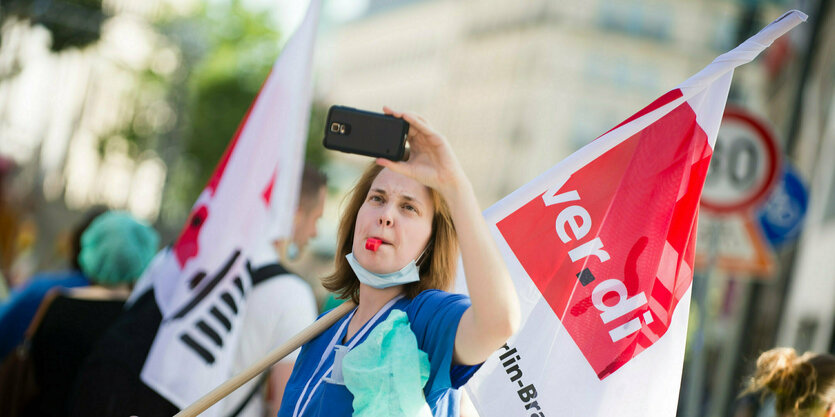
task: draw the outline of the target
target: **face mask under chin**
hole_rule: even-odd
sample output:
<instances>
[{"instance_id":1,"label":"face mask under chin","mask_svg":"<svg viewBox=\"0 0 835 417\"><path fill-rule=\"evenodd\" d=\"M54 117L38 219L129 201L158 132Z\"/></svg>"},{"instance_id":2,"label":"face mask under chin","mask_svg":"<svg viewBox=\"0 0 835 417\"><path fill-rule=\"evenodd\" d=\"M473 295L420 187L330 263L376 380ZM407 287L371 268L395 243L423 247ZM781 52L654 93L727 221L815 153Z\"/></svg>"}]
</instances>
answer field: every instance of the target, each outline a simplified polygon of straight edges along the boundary
<instances>
[{"instance_id":1,"label":"face mask under chin","mask_svg":"<svg viewBox=\"0 0 835 417\"><path fill-rule=\"evenodd\" d=\"M380 289L416 282L420 280L419 271L419 267L416 260L424 261L422 258L429 246L420 254L416 259L411 261L401 269L392 273L382 274L378 274L370 271L363 267L354 256L353 252L346 255L346 259L360 282L373 288Z\"/></svg>"},{"instance_id":2,"label":"face mask under chin","mask_svg":"<svg viewBox=\"0 0 835 417\"><path fill-rule=\"evenodd\" d=\"M413 260L404 267L398 271L386 274L379 274L366 270L357 260L352 253L346 254L346 259L360 282L374 288L381 289L418 281L420 279L415 260Z\"/></svg>"}]
</instances>

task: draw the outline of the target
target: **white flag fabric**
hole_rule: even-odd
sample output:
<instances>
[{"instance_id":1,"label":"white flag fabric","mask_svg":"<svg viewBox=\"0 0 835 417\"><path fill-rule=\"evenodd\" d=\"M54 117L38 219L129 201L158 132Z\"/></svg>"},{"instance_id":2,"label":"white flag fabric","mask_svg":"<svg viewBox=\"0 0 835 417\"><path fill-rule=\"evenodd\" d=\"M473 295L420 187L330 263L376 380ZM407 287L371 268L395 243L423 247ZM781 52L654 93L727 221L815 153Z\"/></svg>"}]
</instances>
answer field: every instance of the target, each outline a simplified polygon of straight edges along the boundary
<instances>
[{"instance_id":1,"label":"white flag fabric","mask_svg":"<svg viewBox=\"0 0 835 417\"><path fill-rule=\"evenodd\" d=\"M510 271L520 300L523 323L518 333L483 365L466 387L481 417L530 416L675 416L682 370L691 287L699 201L735 67L751 61L777 38L807 18L802 12L790 11L733 50L716 58L710 65L633 116L485 211L485 216Z\"/></svg>"},{"instance_id":2,"label":"white flag fabric","mask_svg":"<svg viewBox=\"0 0 835 417\"><path fill-rule=\"evenodd\" d=\"M170 250L161 253L161 258L149 272L162 320L141 374L142 381L178 407L184 408L229 378L230 368L246 306L246 296L252 287L248 254L263 241L265 230L272 230L274 238L290 236L298 196L312 93L311 64L321 0L312 0L300 26L288 41L203 192L198 199L177 241ZM214 415L219 407L212 407L204 415Z\"/></svg>"}]
</instances>

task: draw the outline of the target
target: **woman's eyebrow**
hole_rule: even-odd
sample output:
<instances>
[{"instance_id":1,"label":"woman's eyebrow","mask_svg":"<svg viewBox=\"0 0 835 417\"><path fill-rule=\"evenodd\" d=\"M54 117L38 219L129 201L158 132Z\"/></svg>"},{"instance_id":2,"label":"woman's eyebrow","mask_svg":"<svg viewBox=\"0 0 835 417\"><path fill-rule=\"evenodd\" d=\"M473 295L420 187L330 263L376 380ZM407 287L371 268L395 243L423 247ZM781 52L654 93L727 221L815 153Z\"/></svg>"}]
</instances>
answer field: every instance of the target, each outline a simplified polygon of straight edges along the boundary
<instances>
[{"instance_id":1,"label":"woman's eyebrow","mask_svg":"<svg viewBox=\"0 0 835 417\"><path fill-rule=\"evenodd\" d=\"M422 202L419 200L411 196L406 194L401 194L402 198L408 202L409 202L422 208L423 206Z\"/></svg>"},{"instance_id":2,"label":"woman's eyebrow","mask_svg":"<svg viewBox=\"0 0 835 417\"><path fill-rule=\"evenodd\" d=\"M424 204L416 198L408 194L398 194L404 200L414 204L422 208ZM378 188L372 188L369 193L380 194L384 196L388 196L388 193L384 189Z\"/></svg>"}]
</instances>

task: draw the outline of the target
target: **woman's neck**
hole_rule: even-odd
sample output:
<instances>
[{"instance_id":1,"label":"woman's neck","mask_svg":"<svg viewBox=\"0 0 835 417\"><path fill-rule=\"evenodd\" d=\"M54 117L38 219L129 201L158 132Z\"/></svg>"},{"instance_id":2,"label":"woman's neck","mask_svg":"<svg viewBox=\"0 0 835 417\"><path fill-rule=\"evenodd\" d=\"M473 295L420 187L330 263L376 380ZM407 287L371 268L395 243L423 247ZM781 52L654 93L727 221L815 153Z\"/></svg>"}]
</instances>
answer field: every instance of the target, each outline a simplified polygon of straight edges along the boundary
<instances>
[{"instance_id":1,"label":"woman's neck","mask_svg":"<svg viewBox=\"0 0 835 417\"><path fill-rule=\"evenodd\" d=\"M403 286L396 286L383 289L377 289L360 283L359 294L359 303L356 311L349 324L344 340L347 341L382 308L392 299L402 293Z\"/></svg>"},{"instance_id":2,"label":"woman's neck","mask_svg":"<svg viewBox=\"0 0 835 417\"><path fill-rule=\"evenodd\" d=\"M363 323L379 311L383 306L402 292L404 286L397 286L381 289L374 288L360 283L359 294L359 303L355 317L363 318Z\"/></svg>"}]
</instances>

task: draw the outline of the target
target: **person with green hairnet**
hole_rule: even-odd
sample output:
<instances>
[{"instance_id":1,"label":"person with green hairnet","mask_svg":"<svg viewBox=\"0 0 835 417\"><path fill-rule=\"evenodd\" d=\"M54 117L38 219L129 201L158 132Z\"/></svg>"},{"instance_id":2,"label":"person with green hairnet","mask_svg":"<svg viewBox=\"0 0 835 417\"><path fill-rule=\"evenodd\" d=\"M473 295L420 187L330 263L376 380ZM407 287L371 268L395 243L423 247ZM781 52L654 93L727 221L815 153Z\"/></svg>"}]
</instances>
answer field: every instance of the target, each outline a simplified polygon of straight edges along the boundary
<instances>
[{"instance_id":1,"label":"person with green hairnet","mask_svg":"<svg viewBox=\"0 0 835 417\"><path fill-rule=\"evenodd\" d=\"M71 288L93 286L120 288L124 292L140 275L157 249L159 238L155 230L144 222L137 220L127 213L115 211L109 212L97 207L90 211L74 233L72 268L64 272L39 274L28 281L24 286L14 290L6 303L0 305L0 358L4 357L23 340L24 334L46 294L55 287L64 290Z\"/></svg>"},{"instance_id":2,"label":"person with green hairnet","mask_svg":"<svg viewBox=\"0 0 835 417\"><path fill-rule=\"evenodd\" d=\"M32 362L34 381L38 388L29 402L24 403L23 415L37 415L47 417L67 416L68 412L68 403L79 369L89 355L94 344L123 311L123 305L133 283L145 269L157 248L159 241L158 235L150 226L124 212L107 212L96 217L81 235L78 262L82 272L89 281L89 285L65 289L53 289L48 292L41 302L36 315L29 327L21 351L28 351Z\"/></svg>"},{"instance_id":3,"label":"person with green hairnet","mask_svg":"<svg viewBox=\"0 0 835 417\"><path fill-rule=\"evenodd\" d=\"M251 279L246 295L236 306L243 313L236 333L223 333L218 340L227 346L234 345L228 370L230 378L248 367L271 350L297 334L314 320L316 315L316 301L309 284L285 267L283 263L296 257L317 233L317 221L323 213L327 189L327 177L312 165L306 164L302 171L296 212L294 217L291 237L278 237L279 223L271 223L261 229L254 245L246 251L247 269ZM79 373L70 403L68 416L120 417L129 415L148 416L169 416L177 413L180 409L141 378L141 373L162 321L162 314L157 304L153 279L158 273L166 254L163 250L151 264L148 270L136 285L125 310L97 341ZM295 354L291 354L258 378L253 379L216 405L219 415L245 417L263 417L270 408L275 416L286 381L292 371ZM212 314L218 325L228 322L230 311L216 309ZM181 375L186 384L192 374L183 369ZM288 192L277 187L273 193Z\"/></svg>"}]
</instances>

